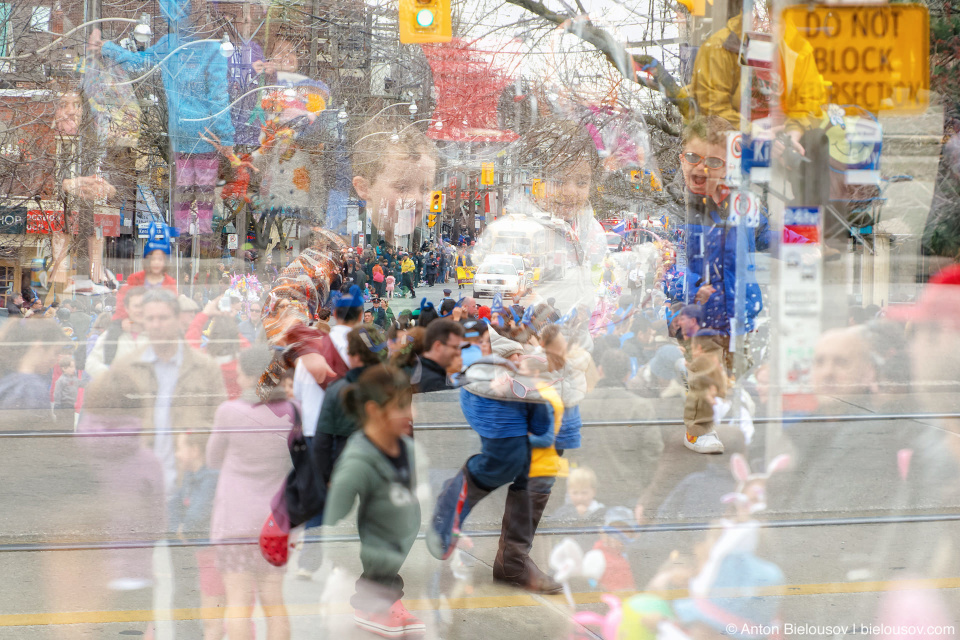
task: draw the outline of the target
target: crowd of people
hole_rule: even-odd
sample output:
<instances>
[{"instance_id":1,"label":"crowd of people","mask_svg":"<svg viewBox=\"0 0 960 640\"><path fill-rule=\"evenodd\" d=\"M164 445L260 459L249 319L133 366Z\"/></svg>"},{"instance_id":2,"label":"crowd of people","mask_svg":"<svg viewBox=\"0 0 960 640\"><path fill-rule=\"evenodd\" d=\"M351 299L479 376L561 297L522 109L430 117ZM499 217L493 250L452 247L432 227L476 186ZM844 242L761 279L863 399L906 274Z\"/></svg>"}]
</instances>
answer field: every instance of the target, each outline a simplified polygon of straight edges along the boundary
<instances>
[{"instance_id":1,"label":"crowd of people","mask_svg":"<svg viewBox=\"0 0 960 640\"><path fill-rule=\"evenodd\" d=\"M272 639L289 638L291 625L284 608L284 565L300 527L325 531L347 517L356 502L362 572L352 600L357 626L385 637L421 636L427 623L404 607L402 569L423 525L429 552L448 566L467 543L466 525L495 489L508 486L492 574L496 581L536 593L560 593L570 576L531 557L536 531L542 521L596 526L600 571L584 560L576 570L609 591L636 589L638 582L629 558L640 527L656 518L715 517L724 519L707 540L654 572L649 588L690 588L694 599L656 604L663 614L638 624L714 629L735 606L714 594L718 587L753 589L784 584L778 565L760 556L756 519L767 506L823 501L822 489L777 493L778 478L790 477L791 458L815 468L833 460L804 434L792 434L792 455L772 460L765 475L751 474L746 462L758 437L751 419L766 400L767 358L760 344L763 295L753 273L753 255L764 242L762 226L746 235L747 248L727 224L729 202L720 186L726 124L707 117L687 127L681 160L691 205L681 244L666 236L617 258L608 254L599 225L585 206L597 150L587 136L583 152L551 165L558 187L539 204L562 216L575 240L562 250L570 266L556 285L563 303L534 291L482 305L453 288L457 267L469 260L469 250L438 241L409 254L384 239L372 246L350 247L328 229L314 228L307 248L278 270L267 260L256 273L215 275L186 289L169 276L170 241L153 238L145 246L144 269L94 308L74 299L35 314L36 299L14 297L0 337L9 353L0 386L0 411L7 427L73 431L84 436L99 502L125 505L104 518L101 529L108 537L149 524L185 540L210 539L195 555L198 585L178 575L174 603L230 613L203 617L204 638L252 638L251 615L259 601ZM889 323L851 312L852 326L823 334L813 364L814 391L826 401L838 393L870 394L907 385L896 365L929 356L931 335L943 330L933 310L952 302L955 270L933 284L931 301L910 311L918 329L909 335ZM431 497L412 408L415 394L449 392L481 444ZM154 584L150 549L137 549L109 562L98 605L148 609ZM654 416L653 402L672 398L681 406L685 433L638 426L600 438L584 430L583 407L597 402L614 418L635 425ZM929 492L952 466L943 449L902 437L890 445L930 462L910 477L908 492ZM443 297L396 313L390 299L415 292L424 283L430 293L443 284ZM313 479L292 508L290 459L301 433L306 451L293 471ZM773 621L779 599L772 595L736 610L751 620ZM305 544L298 558L298 576L313 577L324 554L322 544ZM396 153L422 164L434 162L420 139ZM616 451L637 451L636 460L622 469ZM747 260L745 281L736 278L738 260ZM745 309L736 309L738 287L745 287ZM930 379L929 371L915 368L913 382ZM384 188L377 179L363 189Z\"/></svg>"}]
</instances>

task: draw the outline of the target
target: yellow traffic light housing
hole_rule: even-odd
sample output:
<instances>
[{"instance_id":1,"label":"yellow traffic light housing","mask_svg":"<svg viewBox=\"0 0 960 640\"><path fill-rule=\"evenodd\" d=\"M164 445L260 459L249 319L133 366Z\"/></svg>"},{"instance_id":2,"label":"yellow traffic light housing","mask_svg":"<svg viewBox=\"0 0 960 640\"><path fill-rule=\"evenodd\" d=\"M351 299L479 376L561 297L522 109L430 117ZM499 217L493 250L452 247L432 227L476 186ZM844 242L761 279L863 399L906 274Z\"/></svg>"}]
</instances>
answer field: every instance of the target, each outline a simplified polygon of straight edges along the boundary
<instances>
[{"instance_id":1,"label":"yellow traffic light housing","mask_svg":"<svg viewBox=\"0 0 960 640\"><path fill-rule=\"evenodd\" d=\"M637 170L630 170L630 182L636 190L641 190L641 171Z\"/></svg>"},{"instance_id":2,"label":"yellow traffic light housing","mask_svg":"<svg viewBox=\"0 0 960 640\"><path fill-rule=\"evenodd\" d=\"M545 196L545 184L543 179L533 179L531 187L531 194L533 198L538 199L543 199Z\"/></svg>"},{"instance_id":3,"label":"yellow traffic light housing","mask_svg":"<svg viewBox=\"0 0 960 640\"><path fill-rule=\"evenodd\" d=\"M443 195L442 191L432 191L430 196L429 211L431 213L441 213L443 209Z\"/></svg>"},{"instance_id":4,"label":"yellow traffic light housing","mask_svg":"<svg viewBox=\"0 0 960 640\"><path fill-rule=\"evenodd\" d=\"M433 214L428 214L427 219L427 225L429 228L433 228L436 224L437 219L439 215Z\"/></svg>"},{"instance_id":5,"label":"yellow traffic light housing","mask_svg":"<svg viewBox=\"0 0 960 640\"><path fill-rule=\"evenodd\" d=\"M652 190L658 192L662 192L663 188L656 175L651 170L650 175L650 183Z\"/></svg>"},{"instance_id":6,"label":"yellow traffic light housing","mask_svg":"<svg viewBox=\"0 0 960 640\"><path fill-rule=\"evenodd\" d=\"M495 166L493 162L481 163L481 177L480 184L485 185L494 185L494 170Z\"/></svg>"},{"instance_id":7,"label":"yellow traffic light housing","mask_svg":"<svg viewBox=\"0 0 960 640\"><path fill-rule=\"evenodd\" d=\"M447 42L452 40L452 25L450 5L450 0L400 0L399 9L399 32L400 42L405 44Z\"/></svg>"}]
</instances>

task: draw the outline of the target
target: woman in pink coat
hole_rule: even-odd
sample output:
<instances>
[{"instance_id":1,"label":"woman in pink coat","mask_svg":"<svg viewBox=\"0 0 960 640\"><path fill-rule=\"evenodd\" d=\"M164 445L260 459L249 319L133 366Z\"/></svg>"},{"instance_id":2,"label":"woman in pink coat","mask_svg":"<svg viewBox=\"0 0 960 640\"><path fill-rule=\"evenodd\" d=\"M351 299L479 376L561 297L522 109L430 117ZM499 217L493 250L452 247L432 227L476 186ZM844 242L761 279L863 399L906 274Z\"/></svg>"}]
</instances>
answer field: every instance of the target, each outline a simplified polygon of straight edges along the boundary
<instances>
[{"instance_id":1,"label":"woman in pink coat","mask_svg":"<svg viewBox=\"0 0 960 640\"><path fill-rule=\"evenodd\" d=\"M217 547L217 567L223 575L226 592L228 636L233 640L253 638L252 626L249 621L257 595L267 619L268 639L285 640L291 635L283 600L282 585L284 569L272 566L261 557L257 540L265 515L270 512L270 503L291 467L286 438L294 419L294 407L286 398L281 387L277 387L279 396L261 404L254 390L260 374L270 363L270 355L266 348L254 347L240 354L237 381L242 391L239 398L222 403L216 412L213 430L206 450L207 466L220 470L211 523L211 538L215 543L243 539L250 541L242 544L222 544Z\"/></svg>"}]
</instances>

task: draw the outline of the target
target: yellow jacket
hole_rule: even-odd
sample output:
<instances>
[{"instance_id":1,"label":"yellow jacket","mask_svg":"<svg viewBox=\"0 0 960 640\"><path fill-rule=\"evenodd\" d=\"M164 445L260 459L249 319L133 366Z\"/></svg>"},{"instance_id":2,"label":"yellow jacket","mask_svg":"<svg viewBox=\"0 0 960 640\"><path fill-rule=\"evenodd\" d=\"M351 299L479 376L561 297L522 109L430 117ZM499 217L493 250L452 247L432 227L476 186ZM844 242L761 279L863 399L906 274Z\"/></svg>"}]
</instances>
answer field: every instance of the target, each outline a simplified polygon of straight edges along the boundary
<instances>
[{"instance_id":1,"label":"yellow jacket","mask_svg":"<svg viewBox=\"0 0 960 640\"><path fill-rule=\"evenodd\" d=\"M532 448L531 453L531 463L529 477L567 477L569 473L569 461L558 455L555 447L552 445L545 448ZM559 433L563 418L564 406L559 394L549 385L537 383L537 388L542 396L549 401L554 411L554 434Z\"/></svg>"},{"instance_id":2,"label":"yellow jacket","mask_svg":"<svg viewBox=\"0 0 960 640\"><path fill-rule=\"evenodd\" d=\"M740 87L741 71L739 60L743 27L742 13L728 20L726 27L711 35L701 46L696 58L691 82L686 91L695 99L700 115L717 115L729 121L735 128L744 129L748 123L740 117L741 93ZM770 74L769 84L776 85L769 88L779 94L789 128L807 128L815 125L821 117L821 107L826 100L823 82L815 63L813 47L795 28L791 27L779 37L778 56L779 69L777 74ZM756 112L763 102L769 105L769 96L764 96L760 86L760 74L755 74L753 108Z\"/></svg>"},{"instance_id":3,"label":"yellow jacket","mask_svg":"<svg viewBox=\"0 0 960 640\"><path fill-rule=\"evenodd\" d=\"M415 264L411 258L407 257L401 263L401 273L409 273L415 271Z\"/></svg>"}]
</instances>

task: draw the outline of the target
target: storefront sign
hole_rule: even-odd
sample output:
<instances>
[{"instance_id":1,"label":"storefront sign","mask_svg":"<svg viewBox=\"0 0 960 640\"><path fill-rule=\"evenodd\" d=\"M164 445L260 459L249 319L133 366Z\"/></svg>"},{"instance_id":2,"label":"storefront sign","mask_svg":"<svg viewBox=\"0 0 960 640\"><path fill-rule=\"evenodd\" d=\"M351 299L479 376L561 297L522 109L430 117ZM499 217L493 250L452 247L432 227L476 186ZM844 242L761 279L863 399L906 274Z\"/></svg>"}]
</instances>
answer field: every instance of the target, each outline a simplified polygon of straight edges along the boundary
<instances>
[{"instance_id":1,"label":"storefront sign","mask_svg":"<svg viewBox=\"0 0 960 640\"><path fill-rule=\"evenodd\" d=\"M94 227L102 230L102 237L120 237L121 217L115 214L102 214L94 213Z\"/></svg>"},{"instance_id":2,"label":"storefront sign","mask_svg":"<svg viewBox=\"0 0 960 640\"><path fill-rule=\"evenodd\" d=\"M24 234L26 231L27 211L26 207L2 207L0 210L0 234Z\"/></svg>"},{"instance_id":3,"label":"storefront sign","mask_svg":"<svg viewBox=\"0 0 960 640\"><path fill-rule=\"evenodd\" d=\"M31 234L49 234L52 232L57 232L66 233L66 228L63 211L57 211L47 210L43 211L37 210L29 210L27 213L27 226L26 233Z\"/></svg>"}]
</instances>

